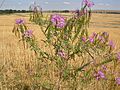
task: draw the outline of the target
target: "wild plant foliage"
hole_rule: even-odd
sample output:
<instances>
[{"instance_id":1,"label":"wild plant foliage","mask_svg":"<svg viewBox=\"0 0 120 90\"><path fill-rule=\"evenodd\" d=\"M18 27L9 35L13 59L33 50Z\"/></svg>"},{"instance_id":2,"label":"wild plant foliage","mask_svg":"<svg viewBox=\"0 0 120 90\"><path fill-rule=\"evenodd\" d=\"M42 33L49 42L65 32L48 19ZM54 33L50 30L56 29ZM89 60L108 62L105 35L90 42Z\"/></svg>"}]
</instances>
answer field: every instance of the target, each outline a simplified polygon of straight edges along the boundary
<instances>
[{"instance_id":1,"label":"wild plant foliage","mask_svg":"<svg viewBox=\"0 0 120 90\"><path fill-rule=\"evenodd\" d=\"M31 21L39 25L45 37L42 41L45 45L46 50L44 50L38 46L35 35L33 35L33 31L32 30L28 30L26 24L25 26L24 20L20 19L16 20L16 23L14 27L13 32L23 42L24 47L28 47L32 50L37 54L38 63L36 66L38 71L34 74L34 78L36 78L41 81L36 83L32 83L29 87L32 90L88 90L89 87L94 90L94 87L99 88L99 90L112 90L116 89L119 84L120 86L120 80L119 75L114 74L119 70L119 67L120 57L120 53L117 53L113 50L115 49L115 45L113 41L109 40L109 34L106 32L102 32L98 33L94 32L90 35L88 30L91 17L91 8L94 4L94 3L88 0L83 0L81 10L76 10L74 15L68 18L58 14L54 14L47 18L43 14L41 9L37 6L29 7L33 11L30 15L30 21ZM95 86L97 85L98 87Z\"/></svg>"}]
</instances>

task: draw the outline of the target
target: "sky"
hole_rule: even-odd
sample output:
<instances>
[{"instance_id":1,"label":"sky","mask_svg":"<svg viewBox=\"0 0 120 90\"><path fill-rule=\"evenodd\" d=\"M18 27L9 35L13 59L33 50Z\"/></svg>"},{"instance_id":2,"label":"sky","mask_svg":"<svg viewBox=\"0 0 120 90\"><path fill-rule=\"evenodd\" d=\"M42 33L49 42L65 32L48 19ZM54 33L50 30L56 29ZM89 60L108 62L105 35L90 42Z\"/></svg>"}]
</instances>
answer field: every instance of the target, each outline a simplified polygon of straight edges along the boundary
<instances>
[{"instance_id":1,"label":"sky","mask_svg":"<svg viewBox=\"0 0 120 90\"><path fill-rule=\"evenodd\" d=\"M82 6L81 5L82 0L5 0L5 1L0 9L1 10L2 8L2 10L6 9L10 9L23 10L28 10L30 5L34 3L35 2L43 8L43 10L73 10L78 9ZM95 4L96 5L92 8L95 10L120 10L120 0L90 0L93 1ZM0 4L1 4L3 0L0 0Z\"/></svg>"}]
</instances>

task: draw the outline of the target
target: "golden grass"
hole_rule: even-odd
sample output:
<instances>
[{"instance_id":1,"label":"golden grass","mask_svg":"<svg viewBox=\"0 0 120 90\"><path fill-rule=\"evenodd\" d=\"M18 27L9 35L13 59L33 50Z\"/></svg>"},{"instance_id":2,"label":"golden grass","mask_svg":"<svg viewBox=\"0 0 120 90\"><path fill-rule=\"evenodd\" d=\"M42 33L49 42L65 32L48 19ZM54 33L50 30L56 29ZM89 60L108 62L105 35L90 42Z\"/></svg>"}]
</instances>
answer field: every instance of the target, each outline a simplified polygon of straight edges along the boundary
<instances>
[{"instance_id":1,"label":"golden grass","mask_svg":"<svg viewBox=\"0 0 120 90\"><path fill-rule=\"evenodd\" d=\"M27 26L34 31L35 36L36 36L38 41L39 41L44 37L41 31L39 26L34 24L34 23L29 22L29 14L14 14L10 15L0 15L0 67L1 73L3 69L2 68L4 67L6 71L7 72L3 74L6 75L11 78L12 77L14 78L15 75L12 72L16 71L16 69L22 74L23 82L25 82L29 84L33 82L30 81L30 77L26 78L27 74L26 72L28 72L27 69L35 71L33 70L37 69L35 67L36 62L35 60L35 56L33 52L32 52L28 49L24 49L22 45L22 43L18 42L19 39L15 37L15 36L12 32L13 27L14 25L15 19L20 18L24 18L26 21ZM115 41L116 45L117 43L117 48L119 48L120 40L120 14L93 14L89 30L90 34L92 32L101 32L105 31L109 33L110 34L110 38ZM40 41L39 44L41 48L43 44Z\"/></svg>"},{"instance_id":2,"label":"golden grass","mask_svg":"<svg viewBox=\"0 0 120 90\"><path fill-rule=\"evenodd\" d=\"M117 44L120 44L120 30L119 32L120 28L120 14L93 14L92 17L90 28L90 33L92 31L93 33L93 31L97 32L101 32L105 31L109 33L110 34L110 38L114 40Z\"/></svg>"}]
</instances>

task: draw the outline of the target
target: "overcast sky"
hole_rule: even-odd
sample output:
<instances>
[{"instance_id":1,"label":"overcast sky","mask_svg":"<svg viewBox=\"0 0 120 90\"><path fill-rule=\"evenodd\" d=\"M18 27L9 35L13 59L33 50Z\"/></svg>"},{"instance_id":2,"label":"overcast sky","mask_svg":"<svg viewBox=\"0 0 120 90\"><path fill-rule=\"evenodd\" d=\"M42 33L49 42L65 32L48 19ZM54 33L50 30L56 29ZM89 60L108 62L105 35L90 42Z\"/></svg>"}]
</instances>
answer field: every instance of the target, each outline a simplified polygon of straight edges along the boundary
<instances>
[{"instance_id":1,"label":"overcast sky","mask_svg":"<svg viewBox=\"0 0 120 90\"><path fill-rule=\"evenodd\" d=\"M19 10L23 9L28 10L30 5L33 4L34 1L38 3L36 4L39 4L43 9L44 10L63 10L65 9L72 10L80 8L80 7L82 0L5 0L4 4L3 4L2 8L0 8L1 9L21 9ZM96 5L92 8L94 9L98 9L111 10L120 10L120 0L92 0L95 4ZM1 3L1 2L4 0L0 0L0 5Z\"/></svg>"}]
</instances>

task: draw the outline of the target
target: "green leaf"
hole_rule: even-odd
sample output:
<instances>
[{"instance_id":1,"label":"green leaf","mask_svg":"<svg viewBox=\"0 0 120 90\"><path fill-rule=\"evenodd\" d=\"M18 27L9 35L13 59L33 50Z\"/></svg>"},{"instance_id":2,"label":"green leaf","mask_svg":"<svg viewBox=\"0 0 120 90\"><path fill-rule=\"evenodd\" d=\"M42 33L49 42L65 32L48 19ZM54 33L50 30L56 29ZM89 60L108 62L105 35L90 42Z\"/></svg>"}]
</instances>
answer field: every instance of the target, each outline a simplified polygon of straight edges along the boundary
<instances>
[{"instance_id":1,"label":"green leaf","mask_svg":"<svg viewBox=\"0 0 120 90\"><path fill-rule=\"evenodd\" d=\"M113 59L109 59L107 60L106 60L97 65L98 66L100 66L108 63L112 61L113 61Z\"/></svg>"},{"instance_id":2,"label":"green leaf","mask_svg":"<svg viewBox=\"0 0 120 90\"><path fill-rule=\"evenodd\" d=\"M83 71L84 68L91 64L91 62L89 62L85 64L76 70L76 72L81 71L79 72Z\"/></svg>"}]
</instances>

